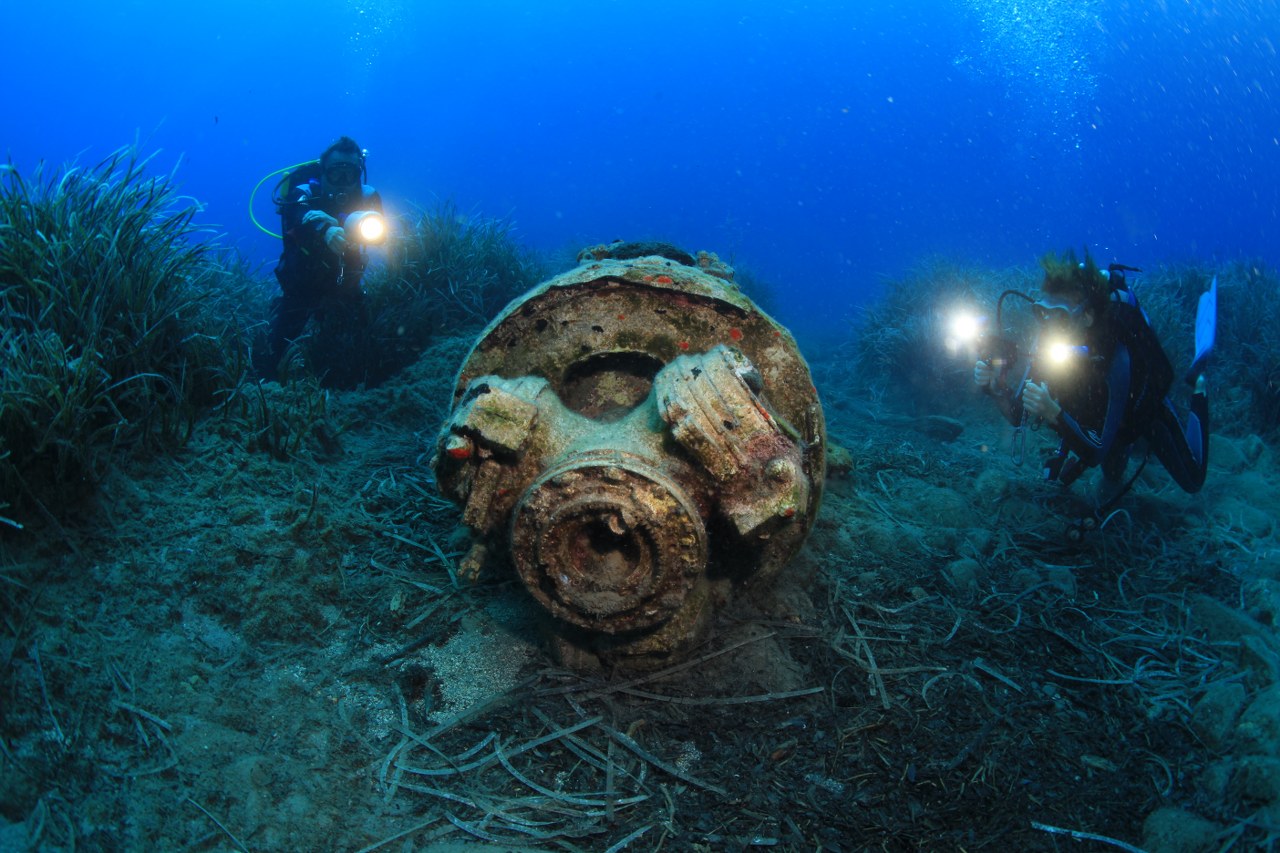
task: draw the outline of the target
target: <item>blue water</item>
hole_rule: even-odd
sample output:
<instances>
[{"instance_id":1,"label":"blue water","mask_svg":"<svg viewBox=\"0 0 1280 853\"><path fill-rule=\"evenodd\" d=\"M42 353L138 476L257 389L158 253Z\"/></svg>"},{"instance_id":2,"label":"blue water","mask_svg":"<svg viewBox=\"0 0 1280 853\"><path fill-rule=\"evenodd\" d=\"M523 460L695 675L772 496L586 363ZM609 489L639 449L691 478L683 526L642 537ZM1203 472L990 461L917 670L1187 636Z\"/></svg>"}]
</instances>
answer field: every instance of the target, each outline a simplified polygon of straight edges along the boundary
<instances>
[{"instance_id":1,"label":"blue water","mask_svg":"<svg viewBox=\"0 0 1280 853\"><path fill-rule=\"evenodd\" d=\"M523 242L552 252L613 239L661 239L718 252L775 285L780 319L802 327L838 327L890 277L936 255L990 266L1031 265L1043 251L1087 244L1099 258L1144 266L1168 261L1255 258L1274 265L1280 206L1280 5L1274 0L1187 3L1182 0L919 0L896 2L498 2L439 3L404 0L265 0L191 4L49 0L6 7L7 101L0 115L0 147L26 173L40 160L89 162L138 137L165 170L178 161L182 189L205 205L201 219L265 268L279 247L250 224L247 201L258 178L275 169L314 157L337 135L349 134L370 150L370 179L394 210L451 198L464 210L514 219ZM265 191L255 210L274 226Z\"/></svg>"}]
</instances>

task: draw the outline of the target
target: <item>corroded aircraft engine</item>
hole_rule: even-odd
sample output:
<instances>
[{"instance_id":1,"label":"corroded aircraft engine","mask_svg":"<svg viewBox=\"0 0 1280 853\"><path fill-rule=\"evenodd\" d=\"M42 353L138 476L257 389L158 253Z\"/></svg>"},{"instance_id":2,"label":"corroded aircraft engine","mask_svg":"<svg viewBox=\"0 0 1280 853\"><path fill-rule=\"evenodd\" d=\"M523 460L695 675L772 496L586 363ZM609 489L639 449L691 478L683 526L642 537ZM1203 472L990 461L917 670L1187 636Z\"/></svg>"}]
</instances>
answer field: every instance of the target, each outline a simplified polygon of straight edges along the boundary
<instances>
[{"instance_id":1,"label":"corroded aircraft engine","mask_svg":"<svg viewBox=\"0 0 1280 853\"><path fill-rule=\"evenodd\" d=\"M690 256L660 244L641 256L633 243L585 249L579 266L515 299L480 335L457 376L452 411L440 434L434 465L440 491L460 504L474 543L459 572L473 579L486 563L512 564L531 595L546 610L558 653L571 666L649 667L673 660L706 635L716 611L735 593L774 578L800 547L816 515L824 479L824 417L806 364L790 334L747 299L731 281L732 271L712 255Z\"/></svg>"}]
</instances>

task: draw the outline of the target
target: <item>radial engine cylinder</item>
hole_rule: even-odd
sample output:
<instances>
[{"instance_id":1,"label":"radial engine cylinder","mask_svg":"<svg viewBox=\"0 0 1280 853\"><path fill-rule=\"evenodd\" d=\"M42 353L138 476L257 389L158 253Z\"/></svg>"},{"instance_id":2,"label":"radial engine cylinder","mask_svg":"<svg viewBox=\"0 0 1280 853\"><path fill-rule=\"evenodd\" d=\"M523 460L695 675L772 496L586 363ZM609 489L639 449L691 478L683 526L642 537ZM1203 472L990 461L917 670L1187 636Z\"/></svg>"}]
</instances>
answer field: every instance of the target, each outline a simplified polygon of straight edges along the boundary
<instances>
[{"instance_id":1,"label":"radial engine cylinder","mask_svg":"<svg viewBox=\"0 0 1280 853\"><path fill-rule=\"evenodd\" d=\"M531 595L547 612L558 652L569 665L656 666L677 657L705 635L717 610L737 591L775 577L800 547L817 511L824 479L825 430L822 411L806 365L791 335L738 291L727 268L705 253L685 264L658 254L619 260L601 246L575 269L546 282L513 302L482 332L457 375L452 411L440 434L434 465L440 491L460 504L475 541L459 572L474 579L485 563L512 564Z\"/></svg>"}]
</instances>

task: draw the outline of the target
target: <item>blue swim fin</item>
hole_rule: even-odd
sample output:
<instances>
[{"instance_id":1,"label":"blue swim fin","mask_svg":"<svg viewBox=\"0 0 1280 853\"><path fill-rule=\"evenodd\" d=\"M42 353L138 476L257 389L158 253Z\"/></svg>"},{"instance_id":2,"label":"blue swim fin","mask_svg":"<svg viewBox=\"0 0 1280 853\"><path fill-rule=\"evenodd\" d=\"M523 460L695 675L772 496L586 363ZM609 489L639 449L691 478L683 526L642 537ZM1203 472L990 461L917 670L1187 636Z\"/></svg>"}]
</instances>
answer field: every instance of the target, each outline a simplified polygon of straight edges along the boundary
<instances>
[{"instance_id":1,"label":"blue swim fin","mask_svg":"<svg viewBox=\"0 0 1280 853\"><path fill-rule=\"evenodd\" d=\"M1195 334L1195 356L1186 376L1187 383L1193 385L1198 375L1202 372L1215 343L1217 304L1217 281L1215 275L1209 289L1199 297Z\"/></svg>"}]
</instances>

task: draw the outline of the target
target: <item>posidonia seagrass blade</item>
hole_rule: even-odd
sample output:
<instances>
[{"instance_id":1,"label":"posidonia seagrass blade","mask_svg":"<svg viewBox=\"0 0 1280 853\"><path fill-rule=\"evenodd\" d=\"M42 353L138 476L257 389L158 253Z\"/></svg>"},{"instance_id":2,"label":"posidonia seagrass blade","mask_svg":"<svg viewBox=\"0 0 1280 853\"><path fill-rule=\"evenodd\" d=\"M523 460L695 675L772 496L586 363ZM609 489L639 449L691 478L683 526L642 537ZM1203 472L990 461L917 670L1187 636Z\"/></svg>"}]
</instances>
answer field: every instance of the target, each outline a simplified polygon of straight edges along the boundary
<instances>
[{"instance_id":1,"label":"posidonia seagrass blade","mask_svg":"<svg viewBox=\"0 0 1280 853\"><path fill-rule=\"evenodd\" d=\"M245 313L261 316L265 299L248 295L259 286L236 261L216 252L206 231L193 222L200 205L178 193L174 172L154 174L155 155L143 156L134 144L116 150L91 167L75 165L56 169L43 163L24 176L11 163L0 169L0 345L6 367L0 387L0 446L8 452L0 461L0 495L17 495L25 483L31 500L53 507L56 497L90 488L122 447L168 447L189 437L196 411L213 403L219 390L237 385L245 373L252 326ZM22 514L21 501L9 498L15 514Z\"/></svg>"}]
</instances>

